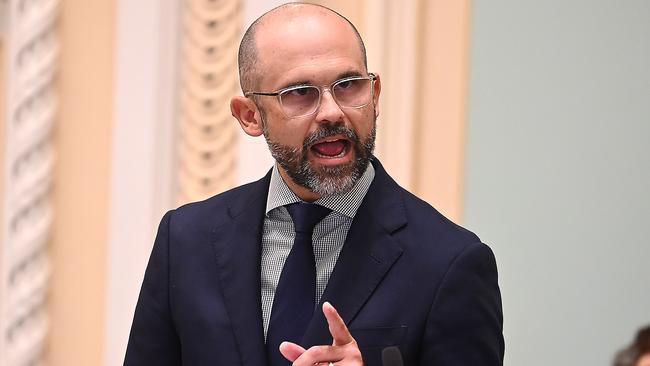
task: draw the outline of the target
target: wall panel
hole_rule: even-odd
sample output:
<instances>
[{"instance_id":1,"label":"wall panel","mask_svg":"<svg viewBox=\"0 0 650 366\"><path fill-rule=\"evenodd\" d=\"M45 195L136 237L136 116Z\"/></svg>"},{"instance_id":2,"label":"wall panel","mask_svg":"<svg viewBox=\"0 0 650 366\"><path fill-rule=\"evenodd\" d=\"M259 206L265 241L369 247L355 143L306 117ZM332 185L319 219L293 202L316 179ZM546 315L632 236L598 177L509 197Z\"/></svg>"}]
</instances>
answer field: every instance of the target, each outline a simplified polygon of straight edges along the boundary
<instances>
[{"instance_id":1,"label":"wall panel","mask_svg":"<svg viewBox=\"0 0 650 366\"><path fill-rule=\"evenodd\" d=\"M54 173L54 198L56 217L53 231L52 252L53 271L50 307L52 331L49 341L47 365L98 365L102 364L106 289L106 272L108 203L110 164L110 152L113 54L114 2L110 0L67 0L60 3L60 40L62 47L59 84L60 102L59 123L54 136L57 154L57 164Z\"/></svg>"}]
</instances>

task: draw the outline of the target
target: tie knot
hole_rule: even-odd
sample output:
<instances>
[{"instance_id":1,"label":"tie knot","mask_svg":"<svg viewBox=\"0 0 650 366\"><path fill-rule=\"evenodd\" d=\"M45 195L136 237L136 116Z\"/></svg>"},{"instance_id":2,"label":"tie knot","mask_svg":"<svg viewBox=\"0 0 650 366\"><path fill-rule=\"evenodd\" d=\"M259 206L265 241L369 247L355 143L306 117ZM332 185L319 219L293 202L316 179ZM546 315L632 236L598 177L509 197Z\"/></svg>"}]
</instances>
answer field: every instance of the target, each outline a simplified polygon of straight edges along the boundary
<instances>
[{"instance_id":1,"label":"tie knot","mask_svg":"<svg viewBox=\"0 0 650 366\"><path fill-rule=\"evenodd\" d=\"M296 232L305 233L311 233L317 223L318 223L332 211L325 207L316 204L304 203L294 203L286 206L289 213L292 218Z\"/></svg>"}]
</instances>

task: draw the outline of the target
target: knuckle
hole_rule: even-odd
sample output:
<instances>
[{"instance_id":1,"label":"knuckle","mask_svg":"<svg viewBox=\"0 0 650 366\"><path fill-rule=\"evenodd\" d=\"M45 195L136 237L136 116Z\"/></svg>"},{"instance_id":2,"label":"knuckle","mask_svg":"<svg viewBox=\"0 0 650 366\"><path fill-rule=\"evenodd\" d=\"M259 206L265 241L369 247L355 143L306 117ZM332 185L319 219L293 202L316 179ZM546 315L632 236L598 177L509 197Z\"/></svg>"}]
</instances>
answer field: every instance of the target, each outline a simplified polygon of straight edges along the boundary
<instances>
[{"instance_id":1,"label":"knuckle","mask_svg":"<svg viewBox=\"0 0 650 366\"><path fill-rule=\"evenodd\" d=\"M327 355L328 354L330 350L330 346L326 346L320 345L322 346L314 346L309 349L309 354L311 358L316 359L320 359Z\"/></svg>"},{"instance_id":2,"label":"knuckle","mask_svg":"<svg viewBox=\"0 0 650 366\"><path fill-rule=\"evenodd\" d=\"M362 354L355 341L354 341L347 345L346 349L346 353L349 358L355 361L359 361L362 360Z\"/></svg>"}]
</instances>

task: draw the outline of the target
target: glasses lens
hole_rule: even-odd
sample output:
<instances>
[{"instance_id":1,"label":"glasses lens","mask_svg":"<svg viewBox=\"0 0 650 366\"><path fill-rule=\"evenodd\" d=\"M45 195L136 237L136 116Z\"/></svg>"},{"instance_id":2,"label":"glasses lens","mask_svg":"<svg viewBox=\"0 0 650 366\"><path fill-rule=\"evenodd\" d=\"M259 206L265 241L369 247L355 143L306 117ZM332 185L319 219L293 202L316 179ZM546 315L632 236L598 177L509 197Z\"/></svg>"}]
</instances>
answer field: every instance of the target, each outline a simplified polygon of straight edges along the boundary
<instances>
[{"instance_id":1,"label":"glasses lens","mask_svg":"<svg viewBox=\"0 0 650 366\"><path fill-rule=\"evenodd\" d=\"M312 86L300 86L283 91L280 95L280 100L285 114L289 117L296 117L311 114L317 107L319 99L319 88Z\"/></svg>"},{"instance_id":2,"label":"glasses lens","mask_svg":"<svg viewBox=\"0 0 650 366\"><path fill-rule=\"evenodd\" d=\"M368 79L345 79L338 82L332 87L332 91L338 103L343 107L362 107L370 103L371 95L371 90L372 80Z\"/></svg>"}]
</instances>

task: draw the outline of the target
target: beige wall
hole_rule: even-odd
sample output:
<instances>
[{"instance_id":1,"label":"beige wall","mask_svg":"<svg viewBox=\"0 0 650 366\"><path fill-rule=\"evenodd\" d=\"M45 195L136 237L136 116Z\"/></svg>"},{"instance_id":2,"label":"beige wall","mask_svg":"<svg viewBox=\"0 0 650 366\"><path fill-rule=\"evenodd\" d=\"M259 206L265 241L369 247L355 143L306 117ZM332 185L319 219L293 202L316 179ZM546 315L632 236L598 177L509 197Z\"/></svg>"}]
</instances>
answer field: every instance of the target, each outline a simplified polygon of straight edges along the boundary
<instances>
[{"instance_id":1,"label":"beige wall","mask_svg":"<svg viewBox=\"0 0 650 366\"><path fill-rule=\"evenodd\" d=\"M50 300L51 312L51 332L47 363L54 366L87 365L101 365L104 328L106 258L109 179L109 151L111 131L114 18L114 2L110 0L62 0L61 4L60 23L60 39L62 46L60 65L60 115L55 134L57 157L54 188L55 220L51 250L53 269Z\"/></svg>"},{"instance_id":2,"label":"beige wall","mask_svg":"<svg viewBox=\"0 0 650 366\"><path fill-rule=\"evenodd\" d=\"M375 0L359 0L355 1L343 0L308 0L302 2L318 4L329 7L343 15L351 21L363 36L366 30L363 11L367 1L377 1Z\"/></svg>"},{"instance_id":3,"label":"beige wall","mask_svg":"<svg viewBox=\"0 0 650 366\"><path fill-rule=\"evenodd\" d=\"M6 111L5 107L6 99L6 84L5 71L6 65L5 60L6 54L3 42L2 35L0 35L0 222L4 222L4 217L5 199L4 195L5 173L5 151L6 147L5 142L5 128L6 123L5 116ZM4 248L5 243L2 243L4 237L4 225L0 225L0 251ZM0 274L5 270L1 267L4 266L3 253L0 253ZM0 284L0 299L4 298L5 294L4 295L5 288L4 284ZM0 330L4 325L4 320L0 319ZM0 309L4 312L4 306L0 303ZM0 351L5 347L0 344Z\"/></svg>"},{"instance_id":4,"label":"beige wall","mask_svg":"<svg viewBox=\"0 0 650 366\"><path fill-rule=\"evenodd\" d=\"M5 169L4 165L5 151L5 123L6 125L5 117L6 109L5 104L6 100L5 87L6 83L5 74L5 66L6 68L5 59L6 55L5 54L2 36L0 34L0 222L3 222L4 208L4 184L4 175ZM3 229L0 225L0 238L2 238L4 233L2 231ZM0 247L2 247L2 243L0 243ZM2 296L1 292L0 296Z\"/></svg>"},{"instance_id":5,"label":"beige wall","mask_svg":"<svg viewBox=\"0 0 650 366\"><path fill-rule=\"evenodd\" d=\"M470 24L470 0L428 0L422 2L418 21L420 29L418 70L417 101L417 118L413 156L414 181L413 186L414 192L435 206L446 215L457 222L462 220L462 200L465 133L467 98L468 53L469 45L468 36Z\"/></svg>"}]
</instances>

